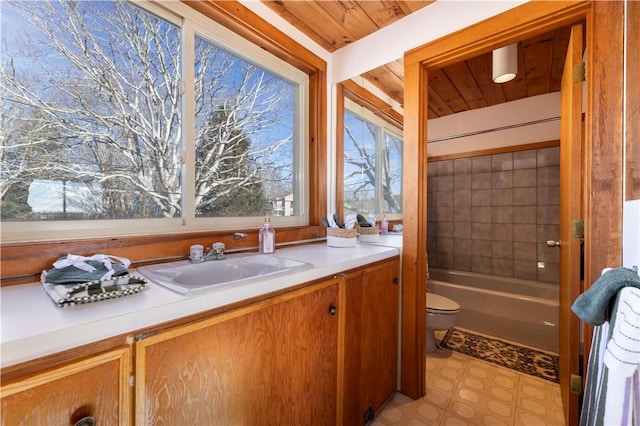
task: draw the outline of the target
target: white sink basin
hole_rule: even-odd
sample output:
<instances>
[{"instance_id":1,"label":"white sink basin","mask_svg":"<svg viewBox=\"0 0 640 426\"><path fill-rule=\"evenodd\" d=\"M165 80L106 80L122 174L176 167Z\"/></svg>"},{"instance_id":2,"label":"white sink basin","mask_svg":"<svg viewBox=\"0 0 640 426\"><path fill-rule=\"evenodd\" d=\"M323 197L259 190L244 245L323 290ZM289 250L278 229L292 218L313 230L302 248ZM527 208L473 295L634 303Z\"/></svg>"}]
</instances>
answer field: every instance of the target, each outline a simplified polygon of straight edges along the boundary
<instances>
[{"instance_id":1,"label":"white sink basin","mask_svg":"<svg viewBox=\"0 0 640 426\"><path fill-rule=\"evenodd\" d=\"M206 290L224 285L249 282L253 282L260 279L284 274L301 269L312 268L311 264L273 255L256 255L229 256L223 260L210 260L202 263L192 264L187 261L180 261L139 267L137 271L153 282L182 294L188 294Z\"/></svg>"}]
</instances>

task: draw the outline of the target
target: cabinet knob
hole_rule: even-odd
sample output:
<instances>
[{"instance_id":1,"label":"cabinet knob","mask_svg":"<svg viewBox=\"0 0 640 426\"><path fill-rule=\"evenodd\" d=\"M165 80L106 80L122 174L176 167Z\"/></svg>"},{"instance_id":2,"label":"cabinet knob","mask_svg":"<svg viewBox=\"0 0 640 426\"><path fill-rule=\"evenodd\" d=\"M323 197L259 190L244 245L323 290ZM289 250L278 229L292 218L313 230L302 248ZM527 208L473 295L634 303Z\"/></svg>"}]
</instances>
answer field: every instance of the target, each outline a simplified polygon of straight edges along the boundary
<instances>
[{"instance_id":1,"label":"cabinet knob","mask_svg":"<svg viewBox=\"0 0 640 426\"><path fill-rule=\"evenodd\" d=\"M337 307L333 304L332 303L329 307L328 311L330 315L335 316L337 311Z\"/></svg>"},{"instance_id":2,"label":"cabinet knob","mask_svg":"<svg viewBox=\"0 0 640 426\"><path fill-rule=\"evenodd\" d=\"M86 416L75 422L74 426L95 426L96 423L94 418L90 416Z\"/></svg>"},{"instance_id":3,"label":"cabinet knob","mask_svg":"<svg viewBox=\"0 0 640 426\"><path fill-rule=\"evenodd\" d=\"M400 284L399 283L399 280L396 276L393 280L393 284L396 285Z\"/></svg>"}]
</instances>

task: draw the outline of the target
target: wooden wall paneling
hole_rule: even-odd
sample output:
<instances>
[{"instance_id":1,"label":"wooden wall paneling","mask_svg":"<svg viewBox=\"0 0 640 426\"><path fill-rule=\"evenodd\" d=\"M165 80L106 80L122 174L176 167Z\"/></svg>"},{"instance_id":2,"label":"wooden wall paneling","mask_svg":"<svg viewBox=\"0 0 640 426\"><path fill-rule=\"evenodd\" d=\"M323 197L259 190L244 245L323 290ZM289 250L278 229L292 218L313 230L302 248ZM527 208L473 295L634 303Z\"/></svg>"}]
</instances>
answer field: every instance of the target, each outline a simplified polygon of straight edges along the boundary
<instances>
[{"instance_id":1,"label":"wooden wall paneling","mask_svg":"<svg viewBox=\"0 0 640 426\"><path fill-rule=\"evenodd\" d=\"M404 62L403 58L390 62L385 65L399 80L402 84L402 89L403 87L404 71Z\"/></svg>"},{"instance_id":2,"label":"wooden wall paneling","mask_svg":"<svg viewBox=\"0 0 640 426\"><path fill-rule=\"evenodd\" d=\"M396 2L398 3L398 4L404 12L405 14L409 14L411 12L418 10L426 5L433 3L436 0L430 1L432 0L426 1L415 1L411 0L405 1L400 0Z\"/></svg>"},{"instance_id":3,"label":"wooden wall paneling","mask_svg":"<svg viewBox=\"0 0 640 426\"><path fill-rule=\"evenodd\" d=\"M363 78L391 97L395 101L402 105L403 99L403 80L394 73L389 71L389 67L383 66L362 74Z\"/></svg>"},{"instance_id":4,"label":"wooden wall paneling","mask_svg":"<svg viewBox=\"0 0 640 426\"><path fill-rule=\"evenodd\" d=\"M622 130L623 26L623 2L604 2L594 1L587 25L587 58L593 58L587 70L586 79L586 119L585 138L586 142L585 163L585 269L584 284L586 291L601 274L602 268L622 265L622 151L623 137ZM584 340L585 364L590 351L592 334L592 329L587 325Z\"/></svg>"},{"instance_id":5,"label":"wooden wall paneling","mask_svg":"<svg viewBox=\"0 0 640 426\"><path fill-rule=\"evenodd\" d=\"M626 150L626 200L640 200L640 79L637 74L640 67L640 1L626 1L627 44L626 53L626 126L625 142Z\"/></svg>"},{"instance_id":6,"label":"wooden wall paneling","mask_svg":"<svg viewBox=\"0 0 640 426\"><path fill-rule=\"evenodd\" d=\"M457 91L463 95L463 98L468 107L473 109L486 107L487 105L481 90L468 67L466 62L460 62L444 68L446 75L450 77L454 83L457 81L466 84L462 86L455 85Z\"/></svg>"},{"instance_id":7,"label":"wooden wall paneling","mask_svg":"<svg viewBox=\"0 0 640 426\"><path fill-rule=\"evenodd\" d=\"M560 90L562 73L563 71L562 65L566 53L570 35L570 27L565 27L554 30L554 43L552 51L552 67L550 81L550 91L556 92Z\"/></svg>"},{"instance_id":8,"label":"wooden wall paneling","mask_svg":"<svg viewBox=\"0 0 640 426\"><path fill-rule=\"evenodd\" d=\"M341 21L342 17L337 20L315 1L307 1L303 2L295 1L289 2L267 1L267 5L275 10L287 20L293 19L294 25L298 27L301 25L312 31L311 38L323 46L329 51L334 51L339 48L351 43L357 39L354 36L347 33L338 39L337 34L345 34Z\"/></svg>"},{"instance_id":9,"label":"wooden wall paneling","mask_svg":"<svg viewBox=\"0 0 640 426\"><path fill-rule=\"evenodd\" d=\"M458 91L442 68L431 70L429 74L429 81L437 85L439 89L436 93L442 99L446 99L449 107L455 113L467 110L468 108L463 98L459 97ZM455 64L451 64L453 67Z\"/></svg>"},{"instance_id":10,"label":"wooden wall paneling","mask_svg":"<svg viewBox=\"0 0 640 426\"><path fill-rule=\"evenodd\" d=\"M491 57L491 52L486 52L467 60L476 71L476 73L478 84L488 104L497 104L506 102L505 88L508 84L495 84L492 80Z\"/></svg>"},{"instance_id":11,"label":"wooden wall paneling","mask_svg":"<svg viewBox=\"0 0 640 426\"><path fill-rule=\"evenodd\" d=\"M359 6L363 9L364 13L369 16L378 28L382 28L405 16L402 10L395 1L390 2L386 2L388 6L385 8L380 8L379 5L383 1L358 1Z\"/></svg>"},{"instance_id":12,"label":"wooden wall paneling","mask_svg":"<svg viewBox=\"0 0 640 426\"><path fill-rule=\"evenodd\" d=\"M341 83L344 96L361 106L367 109L380 118L392 125L402 130L404 120L402 115L396 111L388 104L361 86L350 80ZM344 111L339 109L338 109L338 114Z\"/></svg>"},{"instance_id":13,"label":"wooden wall paneling","mask_svg":"<svg viewBox=\"0 0 640 426\"><path fill-rule=\"evenodd\" d=\"M640 109L636 109L633 114L629 115L626 121L626 134L625 138L626 148L626 199L627 201L640 199Z\"/></svg>"},{"instance_id":14,"label":"wooden wall paneling","mask_svg":"<svg viewBox=\"0 0 640 426\"><path fill-rule=\"evenodd\" d=\"M309 157L308 161L309 197L309 225L320 225L320 219L326 215L327 209L328 190L327 186L328 174L327 141L328 134L326 117L328 113L327 102L327 79L325 70L318 70L310 76L309 117ZM326 231L320 226L318 236L324 236Z\"/></svg>"},{"instance_id":15,"label":"wooden wall paneling","mask_svg":"<svg viewBox=\"0 0 640 426\"><path fill-rule=\"evenodd\" d=\"M553 56L554 40L553 38L554 32L550 32L532 38L527 45L522 45L522 53L524 60L525 69L519 71L527 74L527 83L526 88L528 96L534 96L549 92L550 81L545 70L551 69Z\"/></svg>"},{"instance_id":16,"label":"wooden wall paneling","mask_svg":"<svg viewBox=\"0 0 640 426\"><path fill-rule=\"evenodd\" d=\"M454 112L449 106L447 102L431 87L428 90L428 119L437 118L444 115L453 114ZM405 86L406 84L406 78L405 80Z\"/></svg>"},{"instance_id":17,"label":"wooden wall paneling","mask_svg":"<svg viewBox=\"0 0 640 426\"><path fill-rule=\"evenodd\" d=\"M599 2L595 0L590 24L587 29L587 57L594 58L591 70L587 69L586 81L587 87L587 113L592 112L586 118L587 163L590 179L585 197L588 222L585 231L586 241L585 246L587 259L592 260L591 265L585 271L586 289L599 277L603 268L621 265L622 232L622 126L623 31L623 2Z\"/></svg>"},{"instance_id":18,"label":"wooden wall paneling","mask_svg":"<svg viewBox=\"0 0 640 426\"><path fill-rule=\"evenodd\" d=\"M182 2L252 42L281 59L308 73L313 73L320 70L326 73L326 62L279 30L262 18L254 13L237 1L189 0L182 0Z\"/></svg>"},{"instance_id":19,"label":"wooden wall paneling","mask_svg":"<svg viewBox=\"0 0 640 426\"><path fill-rule=\"evenodd\" d=\"M350 7L341 2L327 1L320 1L316 2L300 2L305 6L310 3L315 3L329 14L335 22L339 23L337 34L339 34L343 31L353 36L353 38L347 39L340 39L342 46L365 37L379 29L376 24L362 8L358 7ZM338 39L334 33L331 38ZM287 2L286 5L288 5L296 2ZM318 20L316 15L312 20ZM311 4L309 8L314 8Z\"/></svg>"},{"instance_id":20,"label":"wooden wall paneling","mask_svg":"<svg viewBox=\"0 0 640 426\"><path fill-rule=\"evenodd\" d=\"M397 1L393 0L341 1L283 1L265 0L263 3L328 51L333 52L378 30L433 2L432 0Z\"/></svg>"}]
</instances>

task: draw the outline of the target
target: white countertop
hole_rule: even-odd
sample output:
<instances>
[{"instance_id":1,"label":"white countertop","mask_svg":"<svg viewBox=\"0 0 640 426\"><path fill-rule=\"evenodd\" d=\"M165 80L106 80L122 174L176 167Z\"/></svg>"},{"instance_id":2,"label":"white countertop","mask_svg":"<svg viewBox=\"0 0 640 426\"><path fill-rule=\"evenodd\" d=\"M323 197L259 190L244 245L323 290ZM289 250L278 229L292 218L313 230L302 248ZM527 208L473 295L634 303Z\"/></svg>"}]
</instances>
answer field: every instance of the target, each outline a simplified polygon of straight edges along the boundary
<instances>
[{"instance_id":1,"label":"white countertop","mask_svg":"<svg viewBox=\"0 0 640 426\"><path fill-rule=\"evenodd\" d=\"M351 248L333 248L321 243L310 245L277 249L276 255L312 264L314 267L261 281L213 289L205 293L189 296L181 295L150 282L145 290L137 294L99 302L60 308L45 293L40 283L0 287L0 366L5 367L115 336L133 332L148 327L286 288L396 256L399 252L397 248L366 244L359 244Z\"/></svg>"},{"instance_id":2,"label":"white countertop","mask_svg":"<svg viewBox=\"0 0 640 426\"><path fill-rule=\"evenodd\" d=\"M401 252L403 245L403 234L395 232L390 232L385 235L379 235L376 241L362 242L361 244L373 245L380 246L398 248Z\"/></svg>"}]
</instances>

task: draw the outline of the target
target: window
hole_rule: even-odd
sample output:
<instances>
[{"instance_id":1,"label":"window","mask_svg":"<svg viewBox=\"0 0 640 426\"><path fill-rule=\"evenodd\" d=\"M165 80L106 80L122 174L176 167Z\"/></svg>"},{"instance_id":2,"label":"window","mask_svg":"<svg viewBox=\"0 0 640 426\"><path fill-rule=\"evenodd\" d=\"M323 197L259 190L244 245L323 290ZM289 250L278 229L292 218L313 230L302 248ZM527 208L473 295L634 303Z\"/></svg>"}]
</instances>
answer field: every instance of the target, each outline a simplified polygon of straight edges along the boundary
<instances>
[{"instance_id":1,"label":"window","mask_svg":"<svg viewBox=\"0 0 640 426\"><path fill-rule=\"evenodd\" d=\"M392 215L402 213L402 140L399 130L392 127L366 109L347 99L345 103L344 120L343 152L344 170L344 215L358 213L364 214L369 213Z\"/></svg>"},{"instance_id":2,"label":"window","mask_svg":"<svg viewBox=\"0 0 640 426\"><path fill-rule=\"evenodd\" d=\"M74 2L53 0L36 2L2 1L0 17L2 59L0 72L1 120L2 222L12 222L11 229L24 233L59 230L76 235L103 227L124 232L220 229L260 224L266 210L289 219L285 224L298 225L306 223L305 129L308 76L178 2L153 4L118 1ZM291 201L289 207L273 210L286 199Z\"/></svg>"},{"instance_id":3,"label":"window","mask_svg":"<svg viewBox=\"0 0 640 426\"><path fill-rule=\"evenodd\" d=\"M293 193L293 149L295 94L294 85L263 70L198 36L195 43L196 122L196 217L237 216L262 216L266 210L276 215L270 204ZM292 215L293 211L286 211L287 215Z\"/></svg>"}]
</instances>

